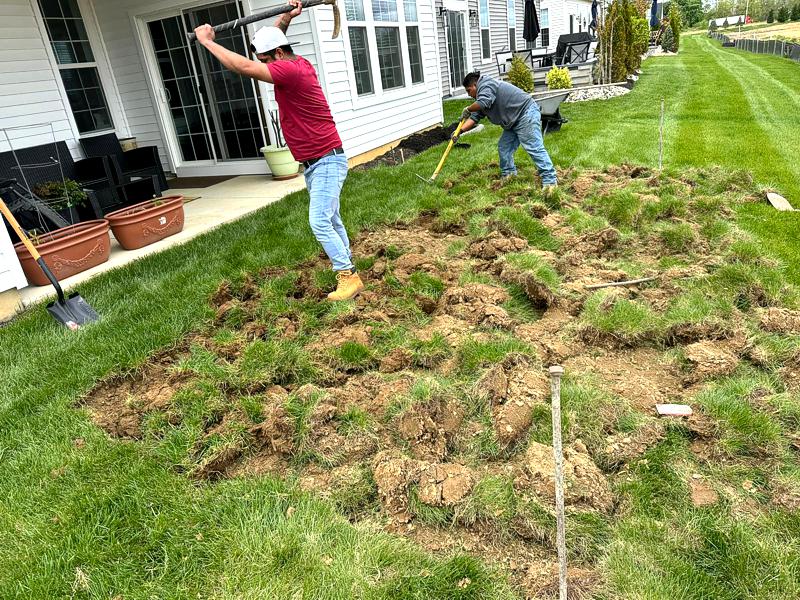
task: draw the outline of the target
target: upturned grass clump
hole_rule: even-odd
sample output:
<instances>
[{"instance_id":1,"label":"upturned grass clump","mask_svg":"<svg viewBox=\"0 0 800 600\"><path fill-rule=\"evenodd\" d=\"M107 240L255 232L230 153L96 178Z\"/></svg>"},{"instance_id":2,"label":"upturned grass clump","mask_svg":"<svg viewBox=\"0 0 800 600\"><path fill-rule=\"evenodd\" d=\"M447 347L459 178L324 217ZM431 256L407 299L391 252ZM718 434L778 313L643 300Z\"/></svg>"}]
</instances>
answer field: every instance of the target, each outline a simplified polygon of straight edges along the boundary
<instances>
[{"instance_id":1,"label":"upturned grass clump","mask_svg":"<svg viewBox=\"0 0 800 600\"><path fill-rule=\"evenodd\" d=\"M585 338L601 337L616 341L623 344L634 344L643 340L657 337L659 330L659 319L656 313L645 303L620 297L615 291L601 290L591 295L585 303L581 316L583 327L580 334Z\"/></svg>"},{"instance_id":2,"label":"upturned grass clump","mask_svg":"<svg viewBox=\"0 0 800 600\"><path fill-rule=\"evenodd\" d=\"M654 229L656 237L667 251L674 254L685 254L691 252L697 240L695 232L691 225L687 223L671 223L658 223Z\"/></svg>"},{"instance_id":3,"label":"upturned grass clump","mask_svg":"<svg viewBox=\"0 0 800 600\"><path fill-rule=\"evenodd\" d=\"M369 347L357 342L351 341L346 341L337 348L333 349L331 353L335 366L349 372L361 372L369 369L373 367L377 364L377 359L373 352Z\"/></svg>"},{"instance_id":4,"label":"upturned grass clump","mask_svg":"<svg viewBox=\"0 0 800 600\"><path fill-rule=\"evenodd\" d=\"M416 367L430 369L435 367L448 357L452 355L452 348L446 338L441 333L436 333L428 340L412 339L409 345L412 355L412 364Z\"/></svg>"},{"instance_id":5,"label":"upturned grass clump","mask_svg":"<svg viewBox=\"0 0 800 600\"><path fill-rule=\"evenodd\" d=\"M444 291L445 286L441 279L421 271L417 271L410 275L408 287L413 294L425 296L438 301Z\"/></svg>"},{"instance_id":6,"label":"upturned grass clump","mask_svg":"<svg viewBox=\"0 0 800 600\"><path fill-rule=\"evenodd\" d=\"M524 238L533 246L544 250L557 251L560 247L560 243L541 222L520 208L508 207L502 207L494 211L493 218L500 228L508 233Z\"/></svg>"},{"instance_id":7,"label":"upturned grass clump","mask_svg":"<svg viewBox=\"0 0 800 600\"><path fill-rule=\"evenodd\" d=\"M520 270L531 274L540 282L546 285L551 291L556 293L561 283L561 278L552 266L539 256L531 253L510 253L504 256L508 264Z\"/></svg>"},{"instance_id":8,"label":"upturned grass clump","mask_svg":"<svg viewBox=\"0 0 800 600\"><path fill-rule=\"evenodd\" d=\"M509 354L517 352L529 355L534 355L532 348L527 344L508 335L496 335L493 339L486 341L479 341L470 338L464 341L457 351L458 360L460 373L464 375L476 375L479 369L501 361Z\"/></svg>"},{"instance_id":9,"label":"upturned grass clump","mask_svg":"<svg viewBox=\"0 0 800 600\"><path fill-rule=\"evenodd\" d=\"M290 384L301 384L313 381L318 372L318 368L314 364L310 355L300 344L287 340L255 340L243 350L242 354L236 365L237 369L237 375L235 379L241 388L259 387L271 384L283 385Z\"/></svg>"},{"instance_id":10,"label":"upturned grass clump","mask_svg":"<svg viewBox=\"0 0 800 600\"><path fill-rule=\"evenodd\" d=\"M591 197L588 201L588 205L615 227L628 230L634 228L638 225L642 210L642 201L639 195L627 189L613 191L607 195Z\"/></svg>"}]
</instances>

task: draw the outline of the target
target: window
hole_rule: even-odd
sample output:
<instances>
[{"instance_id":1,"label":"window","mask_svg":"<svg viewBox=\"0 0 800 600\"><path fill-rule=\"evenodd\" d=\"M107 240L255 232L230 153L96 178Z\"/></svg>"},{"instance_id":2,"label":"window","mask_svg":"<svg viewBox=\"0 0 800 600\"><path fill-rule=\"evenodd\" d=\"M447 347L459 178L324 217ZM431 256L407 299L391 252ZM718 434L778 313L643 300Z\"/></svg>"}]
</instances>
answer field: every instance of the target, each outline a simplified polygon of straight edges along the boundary
<instances>
[{"instance_id":1,"label":"window","mask_svg":"<svg viewBox=\"0 0 800 600\"><path fill-rule=\"evenodd\" d=\"M542 48L546 48L549 47L549 9L545 8L541 12L541 21L540 25L541 29L540 35Z\"/></svg>"},{"instance_id":2,"label":"window","mask_svg":"<svg viewBox=\"0 0 800 600\"><path fill-rule=\"evenodd\" d=\"M114 127L102 86L96 62L76 0L38 0L40 5L46 28L78 130L82 134L111 129Z\"/></svg>"},{"instance_id":3,"label":"window","mask_svg":"<svg viewBox=\"0 0 800 600\"><path fill-rule=\"evenodd\" d=\"M361 96L375 93L378 79L374 79L372 60L377 56L377 67L381 90L390 90L405 87L408 80L412 83L423 82L422 52L416 0L345 0L345 12L348 22L348 30L357 94Z\"/></svg>"},{"instance_id":4,"label":"window","mask_svg":"<svg viewBox=\"0 0 800 600\"><path fill-rule=\"evenodd\" d=\"M407 36L412 83L420 83L424 79L422 66L421 51L419 36L419 29L417 25L412 27L407 27Z\"/></svg>"},{"instance_id":5,"label":"window","mask_svg":"<svg viewBox=\"0 0 800 600\"><path fill-rule=\"evenodd\" d=\"M488 0L479 0L479 20L481 40L482 56L483 59L489 59L491 56L490 37L489 22L489 9Z\"/></svg>"},{"instance_id":6,"label":"window","mask_svg":"<svg viewBox=\"0 0 800 600\"><path fill-rule=\"evenodd\" d=\"M516 0L507 0L508 8L508 17L509 39L509 49L512 51L516 51Z\"/></svg>"},{"instance_id":7,"label":"window","mask_svg":"<svg viewBox=\"0 0 800 600\"><path fill-rule=\"evenodd\" d=\"M570 15L570 34L574 33L574 15Z\"/></svg>"}]
</instances>

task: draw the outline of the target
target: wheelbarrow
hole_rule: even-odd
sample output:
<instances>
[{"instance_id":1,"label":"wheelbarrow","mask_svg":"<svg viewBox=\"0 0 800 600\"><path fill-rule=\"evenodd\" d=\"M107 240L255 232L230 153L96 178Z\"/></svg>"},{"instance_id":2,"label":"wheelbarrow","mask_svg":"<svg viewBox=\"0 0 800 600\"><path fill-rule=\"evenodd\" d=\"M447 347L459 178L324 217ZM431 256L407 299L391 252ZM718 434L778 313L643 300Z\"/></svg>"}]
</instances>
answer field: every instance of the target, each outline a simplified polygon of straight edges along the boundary
<instances>
[{"instance_id":1,"label":"wheelbarrow","mask_svg":"<svg viewBox=\"0 0 800 600\"><path fill-rule=\"evenodd\" d=\"M560 104L568 97L572 90L566 90L562 90L535 92L532 95L540 108L543 134L545 134L550 131L558 131L563 123L569 121L560 115Z\"/></svg>"}]
</instances>

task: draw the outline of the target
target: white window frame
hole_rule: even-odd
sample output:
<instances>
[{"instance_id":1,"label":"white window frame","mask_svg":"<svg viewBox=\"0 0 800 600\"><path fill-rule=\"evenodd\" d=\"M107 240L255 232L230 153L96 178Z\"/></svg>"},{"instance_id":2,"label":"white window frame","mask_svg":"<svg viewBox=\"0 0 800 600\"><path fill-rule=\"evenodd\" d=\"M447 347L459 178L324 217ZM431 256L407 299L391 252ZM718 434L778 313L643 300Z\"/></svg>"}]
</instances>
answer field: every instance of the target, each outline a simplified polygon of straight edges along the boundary
<instances>
[{"instance_id":1,"label":"white window frame","mask_svg":"<svg viewBox=\"0 0 800 600\"><path fill-rule=\"evenodd\" d=\"M421 0L417 0L417 21L407 23L419 27L420 44L423 73L423 81L412 84L405 15L403 0L396 0L398 11L398 21L374 21L372 9L372 0L363 0L364 21L348 21L344 7L341 13L345 20L342 36L342 42L344 47L351 94L351 102L353 109L367 108L395 100L425 96L428 92L425 85L427 79L425 65L424 36L426 23L418 18ZM375 26L396 26L400 31L400 48L404 79L404 86L384 90L381 81L375 30ZM371 61L371 71L373 90L372 94L357 95L353 58L349 40L349 26L358 27L366 27L368 47Z\"/></svg>"},{"instance_id":2,"label":"white window frame","mask_svg":"<svg viewBox=\"0 0 800 600\"><path fill-rule=\"evenodd\" d=\"M544 29L548 29L548 44L542 44L542 48L549 49L550 45L550 39L549 11L549 7L541 9L540 34L539 38L541 42L541 33ZM546 26L544 25L546 21Z\"/></svg>"},{"instance_id":3,"label":"white window frame","mask_svg":"<svg viewBox=\"0 0 800 600\"><path fill-rule=\"evenodd\" d=\"M478 0L479 34L479 41L481 49L481 56L483 60L487 60L491 59L491 17L490 4L489 0ZM488 47L488 54L484 54L483 39L483 32L485 29L488 33L489 42ZM485 2L486 8L486 21L485 25L481 22L483 14L481 10L481 4Z\"/></svg>"},{"instance_id":4,"label":"white window frame","mask_svg":"<svg viewBox=\"0 0 800 600\"><path fill-rule=\"evenodd\" d=\"M516 21L516 0L507 0L507 7L508 11L507 18L509 41L509 51L516 51L517 24ZM513 37L511 32L512 28L514 32Z\"/></svg>"},{"instance_id":5,"label":"white window frame","mask_svg":"<svg viewBox=\"0 0 800 600\"><path fill-rule=\"evenodd\" d=\"M131 133L130 126L124 111L120 93L112 73L106 47L102 38L94 9L89 0L77 0L78 5L89 42L95 61L90 63L59 64L55 56L38 0L30 0L30 4L48 56L57 86L72 132L72 138L76 140L116 132L119 137L129 137ZM100 82L112 122L112 127L103 130L81 133L77 125L60 72L63 69L76 68L95 67L98 71Z\"/></svg>"}]
</instances>

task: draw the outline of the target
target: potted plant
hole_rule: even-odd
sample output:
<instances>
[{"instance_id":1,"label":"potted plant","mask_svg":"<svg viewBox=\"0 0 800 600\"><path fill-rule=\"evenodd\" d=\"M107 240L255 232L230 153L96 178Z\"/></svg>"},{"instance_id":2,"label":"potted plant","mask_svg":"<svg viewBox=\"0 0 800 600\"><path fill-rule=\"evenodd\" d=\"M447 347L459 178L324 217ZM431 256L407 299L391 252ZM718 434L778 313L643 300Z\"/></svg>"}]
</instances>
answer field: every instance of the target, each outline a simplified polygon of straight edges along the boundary
<instances>
[{"instance_id":1,"label":"potted plant","mask_svg":"<svg viewBox=\"0 0 800 600\"><path fill-rule=\"evenodd\" d=\"M260 150L263 154L271 171L273 179L278 180L287 180L298 176L299 164L294 158L283 139L282 132L277 110L275 111L270 111L270 117L275 135L275 144L260 148Z\"/></svg>"},{"instance_id":2,"label":"potted plant","mask_svg":"<svg viewBox=\"0 0 800 600\"><path fill-rule=\"evenodd\" d=\"M40 234L35 232L29 237L52 272L59 281L98 265L108 260L110 251L109 223L105 219L82 222L58 229L54 231ZM23 243L19 242L14 247L18 258L29 283L36 286L51 285L49 281Z\"/></svg>"},{"instance_id":3,"label":"potted plant","mask_svg":"<svg viewBox=\"0 0 800 600\"><path fill-rule=\"evenodd\" d=\"M116 239L125 250L131 250L140 248L180 232L184 225L184 219L183 196L169 196L161 198L155 198L109 213L105 217L108 221Z\"/></svg>"},{"instance_id":4,"label":"potted plant","mask_svg":"<svg viewBox=\"0 0 800 600\"><path fill-rule=\"evenodd\" d=\"M74 224L79 222L93 219L95 216L89 204L87 194L76 181L66 178L63 182L51 181L40 184L33 188L33 193L44 201L54 210L60 214L68 221Z\"/></svg>"}]
</instances>

